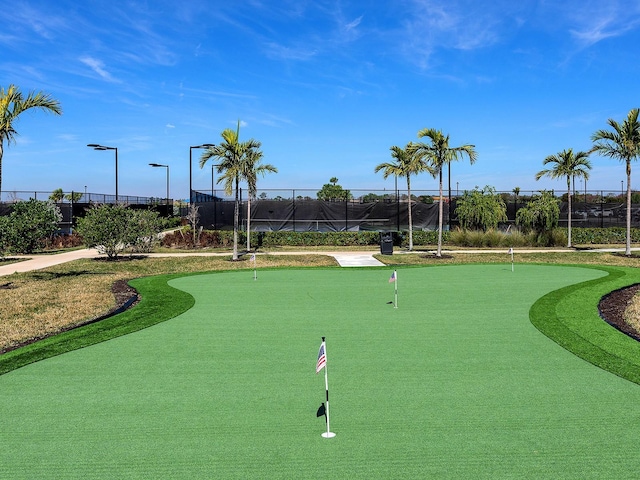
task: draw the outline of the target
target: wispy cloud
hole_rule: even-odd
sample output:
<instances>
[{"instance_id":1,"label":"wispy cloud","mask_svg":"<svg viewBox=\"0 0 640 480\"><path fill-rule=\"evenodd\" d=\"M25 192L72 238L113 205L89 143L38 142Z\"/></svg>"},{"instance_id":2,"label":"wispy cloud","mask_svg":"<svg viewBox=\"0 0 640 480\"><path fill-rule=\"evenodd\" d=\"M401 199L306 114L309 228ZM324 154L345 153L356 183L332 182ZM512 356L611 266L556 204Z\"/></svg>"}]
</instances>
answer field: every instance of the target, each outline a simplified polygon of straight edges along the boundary
<instances>
[{"instance_id":1,"label":"wispy cloud","mask_svg":"<svg viewBox=\"0 0 640 480\"><path fill-rule=\"evenodd\" d=\"M318 54L317 50L306 47L293 47L285 46L275 42L269 42L265 44L265 53L268 58L284 60L298 60L296 61L309 60Z\"/></svg>"},{"instance_id":2,"label":"wispy cloud","mask_svg":"<svg viewBox=\"0 0 640 480\"><path fill-rule=\"evenodd\" d=\"M403 43L405 47L405 52L417 61L421 67L426 68L431 65L431 56L440 49L474 50L492 46L501 40L503 23L511 19L511 15L506 15L502 4L489 7L485 4L478 4L462 0L443 2L436 0L410 0L406 16L403 25Z\"/></svg>"},{"instance_id":3,"label":"wispy cloud","mask_svg":"<svg viewBox=\"0 0 640 480\"><path fill-rule=\"evenodd\" d=\"M100 77L104 80L110 82L119 83L105 68L104 63L100 60L89 56L85 56L85 57L78 58L80 62L87 66L93 71Z\"/></svg>"},{"instance_id":4,"label":"wispy cloud","mask_svg":"<svg viewBox=\"0 0 640 480\"><path fill-rule=\"evenodd\" d=\"M637 8L633 12L634 9L622 11L616 8L611 8L611 4L606 1L603 5L604 9L598 8L584 13L575 19L575 26L569 29L570 35L583 47L588 47L609 38L622 36L631 31L640 27L640 13Z\"/></svg>"}]
</instances>

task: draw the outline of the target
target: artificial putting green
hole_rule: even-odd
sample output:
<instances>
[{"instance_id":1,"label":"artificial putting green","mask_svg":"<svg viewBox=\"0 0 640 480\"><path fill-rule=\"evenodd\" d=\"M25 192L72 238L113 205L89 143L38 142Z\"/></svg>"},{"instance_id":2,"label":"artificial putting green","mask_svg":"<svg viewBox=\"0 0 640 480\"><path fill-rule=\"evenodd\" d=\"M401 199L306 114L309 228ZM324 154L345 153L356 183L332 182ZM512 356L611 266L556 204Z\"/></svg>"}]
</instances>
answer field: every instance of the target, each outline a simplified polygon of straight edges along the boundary
<instances>
[{"instance_id":1,"label":"artificial putting green","mask_svg":"<svg viewBox=\"0 0 640 480\"><path fill-rule=\"evenodd\" d=\"M259 271L256 282L250 270L181 277L170 280L170 285L193 295L196 304L180 316L144 330L35 363L0 376L0 478L618 478L636 478L640 463L635 454L640 436L640 386L591 365L546 338L529 322L529 309L541 296L565 286L604 277L603 270L560 266L517 265L513 273L508 265L464 265L399 269L399 309L392 307L391 269L294 269ZM324 377L313 373L321 335L327 337L332 430L338 435L332 439L321 438L325 423L314 415L324 396Z\"/></svg>"}]
</instances>

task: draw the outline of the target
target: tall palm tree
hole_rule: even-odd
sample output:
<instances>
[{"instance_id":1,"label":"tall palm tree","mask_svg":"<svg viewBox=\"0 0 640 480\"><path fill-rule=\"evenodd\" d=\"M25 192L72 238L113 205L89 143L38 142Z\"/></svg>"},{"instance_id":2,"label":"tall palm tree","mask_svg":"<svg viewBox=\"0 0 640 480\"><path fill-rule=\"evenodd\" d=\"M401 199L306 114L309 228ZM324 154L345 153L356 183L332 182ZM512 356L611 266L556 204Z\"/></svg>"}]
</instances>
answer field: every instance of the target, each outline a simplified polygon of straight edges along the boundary
<instances>
[{"instance_id":1,"label":"tall palm tree","mask_svg":"<svg viewBox=\"0 0 640 480\"><path fill-rule=\"evenodd\" d=\"M439 208L437 256L441 257L442 243L443 215L443 170L444 166L461 159L467 155L471 164L475 163L477 156L474 145L467 144L456 147L449 147L449 135L444 135L442 131L430 128L426 128L418 131L418 138L427 138L430 143L418 143L415 147L419 156L427 161L433 169L433 177L439 176Z\"/></svg>"},{"instance_id":2,"label":"tall palm tree","mask_svg":"<svg viewBox=\"0 0 640 480\"><path fill-rule=\"evenodd\" d=\"M628 113L627 117L621 124L612 119L608 119L607 123L611 126L613 130L599 130L594 133L591 138L594 143L591 152L596 152L604 156L616 159L626 163L627 185L626 233L626 256L631 255L631 161L637 159L640 155L640 122L638 121L639 109L635 108Z\"/></svg>"},{"instance_id":3,"label":"tall palm tree","mask_svg":"<svg viewBox=\"0 0 640 480\"><path fill-rule=\"evenodd\" d=\"M413 250L413 242L412 229L413 229L412 216L411 176L426 171L432 172L430 168L420 157L417 153L415 146L411 141L405 148L394 146L390 147L392 157L395 161L382 163L378 165L374 168L375 173L382 171L384 180L390 176L405 177L407 181L408 199L409 243L409 250Z\"/></svg>"},{"instance_id":4,"label":"tall palm tree","mask_svg":"<svg viewBox=\"0 0 640 480\"><path fill-rule=\"evenodd\" d=\"M256 149L252 149L247 153L244 165L243 179L247 182L248 190L247 213L247 251L250 251L250 239L251 199L255 199L257 195L257 176L259 175L263 176L267 173L277 173L277 168L270 164L262 164L261 160L263 156L263 152Z\"/></svg>"},{"instance_id":5,"label":"tall palm tree","mask_svg":"<svg viewBox=\"0 0 640 480\"><path fill-rule=\"evenodd\" d=\"M233 238L234 242L232 260L238 260L238 240L239 208L239 182L244 179L244 175L246 171L245 164L247 156L251 155L251 151L260 149L261 143L253 139L243 142L239 142L239 131L240 125L239 121L235 131L231 129L225 129L221 134L223 141L219 144L208 147L201 156L199 164L202 169L208 160L216 158L220 161L217 166L217 172L222 175L219 177L217 183L223 182L225 194L230 195L235 189L234 224Z\"/></svg>"},{"instance_id":6,"label":"tall palm tree","mask_svg":"<svg viewBox=\"0 0 640 480\"><path fill-rule=\"evenodd\" d=\"M60 103L48 94L41 92L30 92L26 97L20 92L16 86L11 84L6 90L0 86L0 194L2 190L2 160L5 140L8 145L15 142L15 138L18 134L14 127L14 125L20 115L25 111L34 108L40 109L51 112L58 115L62 113Z\"/></svg>"},{"instance_id":7,"label":"tall palm tree","mask_svg":"<svg viewBox=\"0 0 640 480\"><path fill-rule=\"evenodd\" d=\"M572 218L571 182L576 177L588 180L591 167L591 163L588 159L589 153L581 151L574 154L573 149L568 149L553 155L548 156L543 160L543 165L547 165L552 164L552 168L545 169L538 172L535 177L538 181L541 177L547 176L553 179L566 177L567 184L568 206L568 247L572 246L571 234Z\"/></svg>"}]
</instances>

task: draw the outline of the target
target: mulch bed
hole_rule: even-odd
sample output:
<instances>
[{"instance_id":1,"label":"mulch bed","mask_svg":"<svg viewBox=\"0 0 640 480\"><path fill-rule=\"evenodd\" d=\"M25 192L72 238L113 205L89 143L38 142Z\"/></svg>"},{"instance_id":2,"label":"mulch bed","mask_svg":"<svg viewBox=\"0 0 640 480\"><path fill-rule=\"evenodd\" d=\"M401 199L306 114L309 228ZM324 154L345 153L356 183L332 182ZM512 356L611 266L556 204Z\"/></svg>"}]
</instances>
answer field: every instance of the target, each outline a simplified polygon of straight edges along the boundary
<instances>
[{"instance_id":1,"label":"mulch bed","mask_svg":"<svg viewBox=\"0 0 640 480\"><path fill-rule=\"evenodd\" d=\"M605 296L601 300L598 307L601 317L608 323L620 331L633 338L640 341L640 333L634 328L626 323L624 319L624 314L633 297L640 289L640 284L616 290Z\"/></svg>"}]
</instances>

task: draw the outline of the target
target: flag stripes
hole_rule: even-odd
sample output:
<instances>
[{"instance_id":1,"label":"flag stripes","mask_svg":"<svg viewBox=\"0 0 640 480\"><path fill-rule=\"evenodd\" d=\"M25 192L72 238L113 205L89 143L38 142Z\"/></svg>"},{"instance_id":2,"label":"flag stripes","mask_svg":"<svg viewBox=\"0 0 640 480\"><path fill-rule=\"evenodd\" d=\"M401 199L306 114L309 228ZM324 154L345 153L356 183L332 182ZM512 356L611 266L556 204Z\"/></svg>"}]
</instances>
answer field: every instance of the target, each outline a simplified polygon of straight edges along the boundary
<instances>
[{"instance_id":1,"label":"flag stripes","mask_svg":"<svg viewBox=\"0 0 640 480\"><path fill-rule=\"evenodd\" d=\"M322 369L326 367L325 341L324 343L324 340L321 344L318 354L318 357L316 367L316 373L319 373Z\"/></svg>"}]
</instances>

